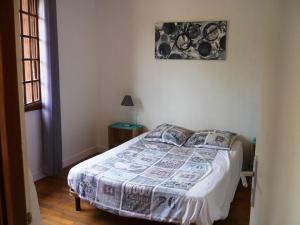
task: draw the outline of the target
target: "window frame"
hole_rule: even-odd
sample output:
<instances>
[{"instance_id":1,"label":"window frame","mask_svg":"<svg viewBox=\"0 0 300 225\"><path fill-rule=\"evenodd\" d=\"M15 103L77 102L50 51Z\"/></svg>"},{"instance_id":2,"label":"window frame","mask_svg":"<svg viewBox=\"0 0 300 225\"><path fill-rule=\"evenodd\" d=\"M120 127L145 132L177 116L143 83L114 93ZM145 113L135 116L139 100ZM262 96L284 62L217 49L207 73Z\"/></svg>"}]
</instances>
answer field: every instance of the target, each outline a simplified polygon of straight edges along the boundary
<instances>
[{"instance_id":1,"label":"window frame","mask_svg":"<svg viewBox=\"0 0 300 225\"><path fill-rule=\"evenodd\" d=\"M20 34L22 50L22 60L23 78L22 83L23 85L24 103L25 112L33 111L34 110L38 110L42 108L41 95L41 80L40 63L39 28L39 19L38 12L39 0L27 0L27 12L22 5L24 0L20 0L20 11L19 9L21 34ZM28 34L24 34L24 22L23 18L25 14L28 17L28 21L25 22L28 23ZM29 57L25 58L24 43L25 37L28 41ZM26 76L25 63L29 63L30 65L30 79L26 81ZM28 101L27 96L30 93L32 102L28 103L26 102ZM32 25L30 20L34 19L35 29L31 27ZM31 88L31 91L26 90L26 85L30 84ZM36 48L34 51L32 47L34 41L36 44ZM35 5L35 11L32 7L33 2ZM33 52L35 51L36 57L33 58ZM34 64L35 77L34 78L33 65ZM33 34L32 30L34 30L35 35Z\"/></svg>"}]
</instances>

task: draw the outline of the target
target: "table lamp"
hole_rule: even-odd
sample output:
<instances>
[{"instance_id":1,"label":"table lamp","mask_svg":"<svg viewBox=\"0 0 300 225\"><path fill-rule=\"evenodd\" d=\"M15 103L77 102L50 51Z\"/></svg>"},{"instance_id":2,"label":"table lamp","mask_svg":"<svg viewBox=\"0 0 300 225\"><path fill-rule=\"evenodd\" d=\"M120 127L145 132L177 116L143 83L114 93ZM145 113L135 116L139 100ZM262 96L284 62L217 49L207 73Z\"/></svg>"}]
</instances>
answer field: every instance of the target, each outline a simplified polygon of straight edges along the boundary
<instances>
[{"instance_id":1,"label":"table lamp","mask_svg":"<svg viewBox=\"0 0 300 225\"><path fill-rule=\"evenodd\" d=\"M134 105L132 98L130 95L125 95L121 103L122 107L123 106L133 107ZM136 125L137 123L137 117L136 119ZM127 125L130 126L130 124Z\"/></svg>"},{"instance_id":2,"label":"table lamp","mask_svg":"<svg viewBox=\"0 0 300 225\"><path fill-rule=\"evenodd\" d=\"M134 106L132 99L130 95L125 95L121 103L122 106Z\"/></svg>"}]
</instances>

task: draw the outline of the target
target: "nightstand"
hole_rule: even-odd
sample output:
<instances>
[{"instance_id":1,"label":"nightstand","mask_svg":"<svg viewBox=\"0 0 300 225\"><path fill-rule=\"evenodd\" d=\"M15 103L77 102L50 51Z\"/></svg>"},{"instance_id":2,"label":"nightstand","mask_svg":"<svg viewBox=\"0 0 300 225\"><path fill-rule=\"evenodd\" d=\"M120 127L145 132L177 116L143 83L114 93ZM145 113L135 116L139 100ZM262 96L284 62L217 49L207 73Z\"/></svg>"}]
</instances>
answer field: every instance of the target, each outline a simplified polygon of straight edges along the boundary
<instances>
[{"instance_id":1,"label":"nightstand","mask_svg":"<svg viewBox=\"0 0 300 225\"><path fill-rule=\"evenodd\" d=\"M251 178L255 175L256 171L255 172L256 168L254 168L255 155L256 143L256 138L253 138L250 143L250 159L249 170L245 170L240 173L241 177L242 183L244 187L248 187L247 177L251 177Z\"/></svg>"},{"instance_id":2,"label":"nightstand","mask_svg":"<svg viewBox=\"0 0 300 225\"><path fill-rule=\"evenodd\" d=\"M250 170L253 170L254 158L255 158L256 142L256 138L253 138L250 143Z\"/></svg>"},{"instance_id":3,"label":"nightstand","mask_svg":"<svg viewBox=\"0 0 300 225\"><path fill-rule=\"evenodd\" d=\"M118 122L108 126L108 142L109 148L112 148L117 146L143 133L143 126L138 124L132 124L120 122Z\"/></svg>"}]
</instances>

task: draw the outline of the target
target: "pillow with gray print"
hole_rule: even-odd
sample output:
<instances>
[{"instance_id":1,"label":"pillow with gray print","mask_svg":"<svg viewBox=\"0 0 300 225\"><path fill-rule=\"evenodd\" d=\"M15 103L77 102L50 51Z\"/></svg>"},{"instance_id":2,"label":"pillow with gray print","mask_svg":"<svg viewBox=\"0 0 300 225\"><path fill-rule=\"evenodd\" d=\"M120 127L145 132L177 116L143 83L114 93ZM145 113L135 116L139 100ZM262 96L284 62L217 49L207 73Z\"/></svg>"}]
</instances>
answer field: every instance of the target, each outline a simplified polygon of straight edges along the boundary
<instances>
[{"instance_id":1,"label":"pillow with gray print","mask_svg":"<svg viewBox=\"0 0 300 225\"><path fill-rule=\"evenodd\" d=\"M186 147L202 147L205 143L205 141L209 133L209 132L202 131L198 131L196 132L188 139L184 145Z\"/></svg>"},{"instance_id":2,"label":"pillow with gray print","mask_svg":"<svg viewBox=\"0 0 300 225\"><path fill-rule=\"evenodd\" d=\"M193 132L187 129L181 127L168 124L164 124L160 125L150 132L143 138L148 141L162 142L175 145L178 146L182 146L186 141L192 134Z\"/></svg>"},{"instance_id":3,"label":"pillow with gray print","mask_svg":"<svg viewBox=\"0 0 300 225\"><path fill-rule=\"evenodd\" d=\"M232 144L236 138L238 134L227 131L213 130L201 130L203 131L198 131L193 134L187 141L184 146L189 147L202 147L218 149L225 150L230 150Z\"/></svg>"},{"instance_id":4,"label":"pillow with gray print","mask_svg":"<svg viewBox=\"0 0 300 225\"><path fill-rule=\"evenodd\" d=\"M147 134L144 138L145 140L150 141L162 142L162 137L165 130L166 130L173 126L169 124L162 124L158 126Z\"/></svg>"},{"instance_id":5,"label":"pillow with gray print","mask_svg":"<svg viewBox=\"0 0 300 225\"><path fill-rule=\"evenodd\" d=\"M185 143L188 138L192 135L193 131L187 129L182 127L176 126L172 126L172 127L164 131L166 132L163 133L162 140L163 142L175 145L180 147L181 146Z\"/></svg>"}]
</instances>

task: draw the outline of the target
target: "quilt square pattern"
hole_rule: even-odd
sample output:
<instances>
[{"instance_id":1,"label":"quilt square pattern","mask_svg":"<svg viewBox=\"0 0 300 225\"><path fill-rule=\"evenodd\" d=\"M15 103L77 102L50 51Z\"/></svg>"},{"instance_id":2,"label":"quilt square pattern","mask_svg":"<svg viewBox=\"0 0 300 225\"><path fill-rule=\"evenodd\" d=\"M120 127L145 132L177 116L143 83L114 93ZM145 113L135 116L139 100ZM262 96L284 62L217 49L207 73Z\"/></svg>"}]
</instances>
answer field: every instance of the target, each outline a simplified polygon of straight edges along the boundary
<instances>
[{"instance_id":1,"label":"quilt square pattern","mask_svg":"<svg viewBox=\"0 0 300 225\"><path fill-rule=\"evenodd\" d=\"M151 201L153 189L155 187L140 184L126 183L124 186L124 190L123 194L122 205L121 209L125 211L128 211L140 214L150 215Z\"/></svg>"},{"instance_id":2,"label":"quilt square pattern","mask_svg":"<svg viewBox=\"0 0 300 225\"><path fill-rule=\"evenodd\" d=\"M210 173L212 169L211 162L216 158L218 151L214 149L183 147L179 147L164 143L149 142L142 139L125 149L86 168L76 180L72 180L72 186L75 182L76 190L80 197L89 201L92 205L120 215L138 215L143 218L155 218L157 221L160 218L172 218L173 221L179 221L182 216L185 194L194 186Z\"/></svg>"}]
</instances>

